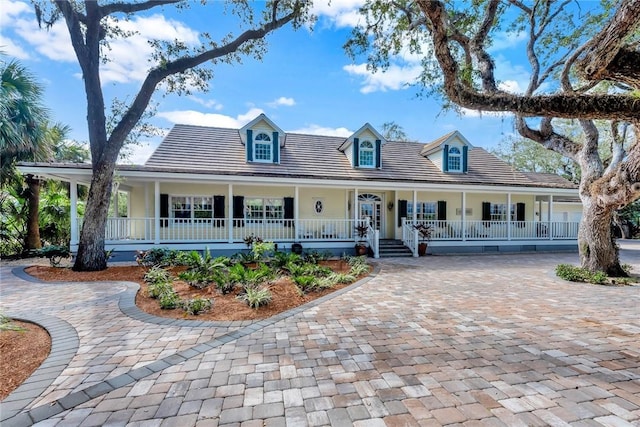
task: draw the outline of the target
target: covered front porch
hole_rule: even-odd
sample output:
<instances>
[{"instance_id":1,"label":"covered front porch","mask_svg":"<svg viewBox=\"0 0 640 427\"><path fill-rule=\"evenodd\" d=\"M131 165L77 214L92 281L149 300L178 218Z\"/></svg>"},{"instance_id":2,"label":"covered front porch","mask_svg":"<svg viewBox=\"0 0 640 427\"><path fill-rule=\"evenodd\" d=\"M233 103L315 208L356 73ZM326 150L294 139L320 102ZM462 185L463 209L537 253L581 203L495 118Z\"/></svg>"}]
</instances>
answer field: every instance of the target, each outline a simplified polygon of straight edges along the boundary
<instances>
[{"instance_id":1,"label":"covered front porch","mask_svg":"<svg viewBox=\"0 0 640 427\"><path fill-rule=\"evenodd\" d=\"M118 252L133 252L159 246L188 250L208 248L213 253L228 254L248 249L244 239L252 236L277 243L280 250L290 250L295 242L307 250L330 251L335 254L353 253L355 242L366 242L374 256L379 256L380 240L401 242L415 254L418 240L413 224L424 223L432 227L432 236L429 246L429 253L445 253L546 250L576 250L581 206L572 189L428 184L327 180L321 183L316 180L274 178L262 181L246 176L211 176L158 173L152 179L147 172L121 170L113 194L113 214L107 221L105 232L106 249ZM84 173L84 177L70 174L63 177L70 182L71 208L71 251L76 252L84 218L78 215L77 184L88 182L90 172L76 169L75 173ZM368 224L367 232L362 237L356 230L357 224ZM57 171L56 180L61 178L67 170Z\"/></svg>"}]
</instances>

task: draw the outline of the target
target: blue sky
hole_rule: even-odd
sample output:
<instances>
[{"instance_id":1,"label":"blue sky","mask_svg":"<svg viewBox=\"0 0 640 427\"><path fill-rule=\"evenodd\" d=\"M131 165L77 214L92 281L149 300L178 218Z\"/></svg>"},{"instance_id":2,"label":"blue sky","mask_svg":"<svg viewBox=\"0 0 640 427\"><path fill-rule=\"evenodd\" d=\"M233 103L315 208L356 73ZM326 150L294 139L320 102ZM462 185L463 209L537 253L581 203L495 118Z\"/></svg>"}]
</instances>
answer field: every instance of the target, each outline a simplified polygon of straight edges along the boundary
<instances>
[{"instance_id":1,"label":"blue sky","mask_svg":"<svg viewBox=\"0 0 640 427\"><path fill-rule=\"evenodd\" d=\"M263 112L285 131L318 134L348 136L367 122L379 130L384 122L393 121L401 126L411 139L427 143L453 130L458 130L474 145L489 149L514 132L510 116L499 116L467 111L461 116L453 112L443 113L438 100L416 97L417 89L406 85L416 77L419 59L408 55L395 58L389 72L373 74L367 71L363 61L352 61L341 48L359 19L356 10L362 0L332 0L330 7L325 0L313 5L319 19L312 31L306 28L294 31L289 27L278 30L268 37L268 50L262 62L246 57L241 64L216 66L209 92L183 96L159 93L154 99L159 104L152 124L167 130L177 123L238 128ZM86 108L82 79L64 24L59 22L49 31L38 29L32 6L26 1L0 0L0 49L10 57L19 59L45 86L45 104L53 111L53 119L72 126L71 139L87 141ZM147 40L153 37L178 38L188 43L197 43L203 31L237 30L234 19L216 16L216 22L194 4L194 8L178 13L171 8L158 9L134 18L131 25L140 33L127 42L113 41L108 63L101 69L101 76L107 102L114 96L124 99L134 97L149 65ZM525 40L519 37L506 37L496 42L494 49L503 85L516 91L527 85L528 73L515 59ZM160 141L157 137L134 147L127 163L143 163Z\"/></svg>"}]
</instances>

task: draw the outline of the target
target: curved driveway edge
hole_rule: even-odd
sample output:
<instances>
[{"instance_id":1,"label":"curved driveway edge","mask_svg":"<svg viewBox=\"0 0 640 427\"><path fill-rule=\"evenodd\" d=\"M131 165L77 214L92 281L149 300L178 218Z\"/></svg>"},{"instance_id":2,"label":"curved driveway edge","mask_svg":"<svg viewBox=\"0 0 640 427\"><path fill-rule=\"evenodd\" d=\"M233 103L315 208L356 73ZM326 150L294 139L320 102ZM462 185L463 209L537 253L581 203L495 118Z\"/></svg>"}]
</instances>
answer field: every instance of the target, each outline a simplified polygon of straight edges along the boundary
<instances>
[{"instance_id":1,"label":"curved driveway edge","mask_svg":"<svg viewBox=\"0 0 640 427\"><path fill-rule=\"evenodd\" d=\"M26 313L15 314L7 313L6 315L15 320L24 321L36 324L46 329L51 338L51 349L49 355L41 365L16 389L0 403L0 424L13 417L44 392L66 367L76 353L79 345L79 340L75 329L67 322L59 318L40 313L24 314Z\"/></svg>"},{"instance_id":2,"label":"curved driveway edge","mask_svg":"<svg viewBox=\"0 0 640 427\"><path fill-rule=\"evenodd\" d=\"M370 275L348 286L302 305L266 319L255 321L219 322L171 319L150 315L140 310L135 304L135 298L139 285L132 282L127 284L127 289L119 294L119 307L124 314L137 320L161 325L183 327L204 327L222 324L226 326L244 326L239 329L158 360L87 388L67 395L50 403L32 408L22 413L19 412L40 395L58 376L76 353L78 346L78 337L74 328L66 322L51 316L35 313L33 317L51 325L54 334L50 333L52 340L52 347L50 355L40 368L25 381L25 391L21 386L17 389L1 403L2 422L9 422L12 427L29 426L54 416L98 397L193 358L215 348L251 334L263 328L295 315L352 290L366 283L378 275L379 269L376 265ZM33 283L53 283L40 281L27 274L22 267L13 269L12 273L21 278ZM67 325L63 335L58 334L56 320ZM8 316L18 320L28 320L22 315ZM61 341L54 349L54 336ZM50 361L58 370L51 367L43 368ZM76 347L67 348L70 343ZM75 341L69 338L75 335Z\"/></svg>"}]
</instances>

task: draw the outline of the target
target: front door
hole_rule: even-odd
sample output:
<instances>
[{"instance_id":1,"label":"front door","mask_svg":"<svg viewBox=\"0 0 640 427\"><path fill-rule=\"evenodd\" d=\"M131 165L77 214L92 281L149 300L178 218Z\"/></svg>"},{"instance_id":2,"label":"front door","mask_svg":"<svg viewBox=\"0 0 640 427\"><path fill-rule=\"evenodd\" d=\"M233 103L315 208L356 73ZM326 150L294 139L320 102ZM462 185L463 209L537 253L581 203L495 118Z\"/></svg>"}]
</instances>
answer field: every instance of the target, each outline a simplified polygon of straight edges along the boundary
<instances>
[{"instance_id":1,"label":"front door","mask_svg":"<svg viewBox=\"0 0 640 427\"><path fill-rule=\"evenodd\" d=\"M360 214L360 218L363 219L369 218L370 222L375 230L379 230L381 235L383 235L382 225L384 224L383 217L382 200L380 196L369 194L360 194L358 199Z\"/></svg>"}]
</instances>

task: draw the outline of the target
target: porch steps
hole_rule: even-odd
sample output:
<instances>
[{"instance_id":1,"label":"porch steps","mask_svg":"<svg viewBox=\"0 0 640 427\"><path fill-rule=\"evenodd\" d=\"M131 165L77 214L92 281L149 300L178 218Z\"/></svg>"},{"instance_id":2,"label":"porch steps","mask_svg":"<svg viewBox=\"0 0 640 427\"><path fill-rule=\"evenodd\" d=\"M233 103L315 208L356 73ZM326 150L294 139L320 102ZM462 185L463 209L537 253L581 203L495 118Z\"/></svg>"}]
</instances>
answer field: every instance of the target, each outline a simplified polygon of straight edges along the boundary
<instances>
[{"instance_id":1,"label":"porch steps","mask_svg":"<svg viewBox=\"0 0 640 427\"><path fill-rule=\"evenodd\" d=\"M412 252L408 247L404 246L401 240L387 239L380 239L379 244L379 255L381 258L390 257L412 257Z\"/></svg>"}]
</instances>

